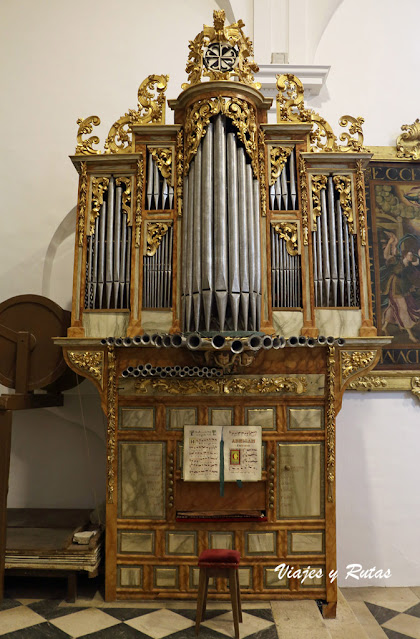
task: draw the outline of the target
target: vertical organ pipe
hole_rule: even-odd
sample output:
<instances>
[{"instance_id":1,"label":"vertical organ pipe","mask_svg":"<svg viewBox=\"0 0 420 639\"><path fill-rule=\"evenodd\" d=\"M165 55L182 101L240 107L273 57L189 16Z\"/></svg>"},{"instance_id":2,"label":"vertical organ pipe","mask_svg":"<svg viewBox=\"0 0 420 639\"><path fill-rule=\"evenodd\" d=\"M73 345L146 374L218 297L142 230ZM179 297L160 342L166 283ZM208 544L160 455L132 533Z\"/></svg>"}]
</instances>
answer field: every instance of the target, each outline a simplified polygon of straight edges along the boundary
<instances>
[{"instance_id":1,"label":"vertical organ pipe","mask_svg":"<svg viewBox=\"0 0 420 639\"><path fill-rule=\"evenodd\" d=\"M202 247L201 280L205 326L207 331L210 331L211 311L214 287L213 280L213 171L213 123L210 121L202 146L202 198L201 202L202 212L202 218L201 239Z\"/></svg>"},{"instance_id":2,"label":"vertical organ pipe","mask_svg":"<svg viewBox=\"0 0 420 639\"><path fill-rule=\"evenodd\" d=\"M121 185L116 187L115 194L116 194L115 207L114 234L113 268L113 278L112 276L114 293L114 307L118 308L119 275L120 262L121 222L121 211L122 189ZM120 308L122 305L120 301Z\"/></svg>"},{"instance_id":3,"label":"vertical organ pipe","mask_svg":"<svg viewBox=\"0 0 420 639\"><path fill-rule=\"evenodd\" d=\"M331 175L328 179L328 219L330 235L329 248L331 270L332 292L332 302L331 306L337 306L338 279L337 256L336 231L335 222L334 191L333 179Z\"/></svg>"},{"instance_id":4,"label":"vertical organ pipe","mask_svg":"<svg viewBox=\"0 0 420 639\"><path fill-rule=\"evenodd\" d=\"M240 294L239 271L239 249L238 242L239 228L238 205L238 175L237 164L236 141L236 134L232 132L227 135L227 156L228 178L228 219L229 241L229 295L234 332L238 330L239 312Z\"/></svg>"},{"instance_id":5,"label":"vertical organ pipe","mask_svg":"<svg viewBox=\"0 0 420 639\"><path fill-rule=\"evenodd\" d=\"M184 200L182 224L182 249L181 262L182 268L181 291L182 295L181 300L183 329L184 331L188 330L186 326L186 306L187 284L188 246L187 248L188 228L191 223L190 218L190 212L188 202L189 191L188 184L189 177L187 175L184 179L183 192L184 196Z\"/></svg>"},{"instance_id":6,"label":"vertical organ pipe","mask_svg":"<svg viewBox=\"0 0 420 639\"><path fill-rule=\"evenodd\" d=\"M322 247L322 257L324 273L325 295L325 306L330 306L330 286L331 282L330 265L328 245L329 241L329 235L327 217L327 209L325 189L321 189L320 195L321 203L321 209Z\"/></svg>"},{"instance_id":7,"label":"vertical organ pipe","mask_svg":"<svg viewBox=\"0 0 420 639\"><path fill-rule=\"evenodd\" d=\"M107 211L106 202L104 201L101 208L101 213L99 218L98 249L98 308L103 308L103 295L105 272L105 241L106 219L106 215Z\"/></svg>"},{"instance_id":8,"label":"vertical organ pipe","mask_svg":"<svg viewBox=\"0 0 420 639\"><path fill-rule=\"evenodd\" d=\"M195 161L194 188L194 197L193 201L194 209L193 244L193 259L192 270L193 280L192 284L193 300L194 324L194 330L199 331L199 326L201 303L201 181L202 175L201 168L202 164L201 159L202 146L200 145L197 150Z\"/></svg>"},{"instance_id":9,"label":"vertical organ pipe","mask_svg":"<svg viewBox=\"0 0 420 639\"><path fill-rule=\"evenodd\" d=\"M239 227L240 271L241 307L243 322L243 330L248 330L249 296L250 287L249 286L248 263L248 243L247 218L244 214L246 207L245 193L246 185L245 152L242 146L238 146L237 150L238 168L238 206L241 217L241 223Z\"/></svg>"},{"instance_id":10,"label":"vertical organ pipe","mask_svg":"<svg viewBox=\"0 0 420 639\"><path fill-rule=\"evenodd\" d=\"M262 288L261 281L261 250L260 227L260 209L259 186L258 180L254 179L253 182L253 192L254 226L255 258L254 283L255 281L254 288L257 296L256 305L256 325L255 330L259 330L260 325L261 313Z\"/></svg>"},{"instance_id":11,"label":"vertical organ pipe","mask_svg":"<svg viewBox=\"0 0 420 639\"><path fill-rule=\"evenodd\" d=\"M256 330L256 301L257 303L255 287L255 246L254 241L255 237L253 199L253 178L251 165L248 161L246 165L246 194L247 216L248 244L248 260L249 272L250 294L250 316L251 330Z\"/></svg>"},{"instance_id":12,"label":"vertical organ pipe","mask_svg":"<svg viewBox=\"0 0 420 639\"><path fill-rule=\"evenodd\" d=\"M189 187L188 200L189 212L188 216L189 222L187 230L187 251L188 259L192 261L193 253L193 237L194 215L194 183L195 161L195 157L190 166L188 186ZM193 281L192 276L192 265L187 266L187 283L186 306L186 331L190 331L192 304L192 285Z\"/></svg>"},{"instance_id":13,"label":"vertical organ pipe","mask_svg":"<svg viewBox=\"0 0 420 639\"><path fill-rule=\"evenodd\" d=\"M113 255L114 223L114 208L115 186L115 182L113 176L109 179L107 205L106 236L105 241L105 278L106 300L106 308L110 308L113 280L112 270L113 266Z\"/></svg>"},{"instance_id":14,"label":"vertical organ pipe","mask_svg":"<svg viewBox=\"0 0 420 639\"><path fill-rule=\"evenodd\" d=\"M336 210L336 221L337 237L338 259L338 267L339 289L339 298L341 306L345 306L345 285L344 262L343 237L342 217L338 200L337 199L335 208Z\"/></svg>"},{"instance_id":15,"label":"vertical organ pipe","mask_svg":"<svg viewBox=\"0 0 420 639\"><path fill-rule=\"evenodd\" d=\"M147 207L150 211L152 203L153 185L153 159L151 153L149 152L148 160L147 181L147 187L146 191L147 197Z\"/></svg>"},{"instance_id":16,"label":"vertical organ pipe","mask_svg":"<svg viewBox=\"0 0 420 639\"><path fill-rule=\"evenodd\" d=\"M289 158L290 182L291 205L292 210L296 209L296 195L297 193L296 188L295 165L295 149L293 148Z\"/></svg>"},{"instance_id":17,"label":"vertical organ pipe","mask_svg":"<svg viewBox=\"0 0 420 639\"><path fill-rule=\"evenodd\" d=\"M214 136L214 223L215 255L215 292L219 318L220 330L224 330L225 319L227 300L227 268L228 264L227 255L227 232L226 199L226 143L225 139L226 131L226 127L225 116L220 115L215 119Z\"/></svg>"}]
</instances>

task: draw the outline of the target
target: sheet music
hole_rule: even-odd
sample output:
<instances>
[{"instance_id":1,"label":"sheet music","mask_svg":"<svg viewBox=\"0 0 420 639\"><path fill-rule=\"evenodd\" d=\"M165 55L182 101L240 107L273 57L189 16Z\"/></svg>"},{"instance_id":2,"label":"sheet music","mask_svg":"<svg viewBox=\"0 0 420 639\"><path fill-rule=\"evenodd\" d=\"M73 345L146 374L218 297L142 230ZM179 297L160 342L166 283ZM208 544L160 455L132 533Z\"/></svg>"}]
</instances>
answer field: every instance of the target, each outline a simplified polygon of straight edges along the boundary
<instances>
[{"instance_id":1,"label":"sheet music","mask_svg":"<svg viewBox=\"0 0 420 639\"><path fill-rule=\"evenodd\" d=\"M184 481L220 481L220 444L223 438L224 481L261 481L261 462L262 430L261 426L184 426Z\"/></svg>"}]
</instances>

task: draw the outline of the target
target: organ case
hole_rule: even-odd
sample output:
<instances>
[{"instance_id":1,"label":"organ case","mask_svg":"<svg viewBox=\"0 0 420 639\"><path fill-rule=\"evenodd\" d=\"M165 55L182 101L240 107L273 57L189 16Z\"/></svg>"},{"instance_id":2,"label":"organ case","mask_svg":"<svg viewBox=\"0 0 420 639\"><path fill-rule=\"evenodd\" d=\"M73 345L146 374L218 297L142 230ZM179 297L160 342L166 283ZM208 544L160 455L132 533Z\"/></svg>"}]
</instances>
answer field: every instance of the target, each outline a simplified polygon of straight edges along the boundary
<instances>
[{"instance_id":1,"label":"organ case","mask_svg":"<svg viewBox=\"0 0 420 639\"><path fill-rule=\"evenodd\" d=\"M350 128L338 141L327 121L304 105L302 83L290 73L277 78L277 124L266 123L271 101L258 92L251 43L244 34L242 21L225 27L223 12L215 12L213 27L206 26L189 45L188 80L178 98L168 102L174 113L174 125L164 124L166 76L150 75L139 88L137 110L131 110L112 125L103 154L95 149L97 137L84 138L100 120L95 116L79 121L78 146L72 160L80 175L75 256L72 325L62 343L69 366L96 383L108 421L106 598L195 597L197 590L197 556L204 548L233 547L241 551L240 581L244 598L314 598L324 600L324 615L333 617L337 598L336 583L327 577L336 567L335 532L335 421L345 386L377 363L383 338L378 338L372 319L364 195L363 170L370 156L364 148L360 118L342 117L341 124ZM217 483L183 481L183 426L192 425L261 426L263 443L261 482L225 483L223 497ZM275 568L282 563L296 568L314 567L319 575L300 581L295 572L280 577ZM212 584L212 597L227 598L226 586L219 580Z\"/></svg>"}]
</instances>

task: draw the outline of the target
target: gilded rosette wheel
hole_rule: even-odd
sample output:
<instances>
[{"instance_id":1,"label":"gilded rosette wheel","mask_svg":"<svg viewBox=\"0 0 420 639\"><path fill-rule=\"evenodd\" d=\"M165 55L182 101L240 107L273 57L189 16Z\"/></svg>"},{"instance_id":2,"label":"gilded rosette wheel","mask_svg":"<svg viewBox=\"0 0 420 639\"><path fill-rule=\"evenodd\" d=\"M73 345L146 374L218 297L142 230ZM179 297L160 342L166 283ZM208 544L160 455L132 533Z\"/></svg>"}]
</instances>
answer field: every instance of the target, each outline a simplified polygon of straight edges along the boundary
<instances>
[{"instance_id":1,"label":"gilded rosette wheel","mask_svg":"<svg viewBox=\"0 0 420 639\"><path fill-rule=\"evenodd\" d=\"M70 312L64 310L58 305L49 299L42 296L29 294L13 297L0 304L0 382L11 389L16 387L17 356L19 335L24 338L24 333L29 334L27 390L41 389L55 382L65 374L68 369L63 357L62 349L53 342L52 337L65 336L70 323Z\"/></svg>"}]
</instances>

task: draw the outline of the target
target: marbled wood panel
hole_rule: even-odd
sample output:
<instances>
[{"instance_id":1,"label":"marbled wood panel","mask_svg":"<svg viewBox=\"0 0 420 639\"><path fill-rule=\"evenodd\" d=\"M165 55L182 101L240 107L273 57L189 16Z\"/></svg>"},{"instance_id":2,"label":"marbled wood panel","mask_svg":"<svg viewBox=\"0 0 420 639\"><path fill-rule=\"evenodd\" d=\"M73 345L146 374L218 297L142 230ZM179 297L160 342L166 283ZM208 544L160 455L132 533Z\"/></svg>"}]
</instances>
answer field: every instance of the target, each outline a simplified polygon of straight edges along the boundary
<instances>
[{"instance_id":1,"label":"marbled wood panel","mask_svg":"<svg viewBox=\"0 0 420 639\"><path fill-rule=\"evenodd\" d=\"M303 311L279 311L273 310L273 326L276 334L284 336L286 338L293 336L299 336L303 325Z\"/></svg>"},{"instance_id":2,"label":"marbled wood panel","mask_svg":"<svg viewBox=\"0 0 420 639\"><path fill-rule=\"evenodd\" d=\"M262 407L245 407L245 424L253 426L261 426L263 430L276 430L276 411L275 407L268 408Z\"/></svg>"},{"instance_id":3,"label":"marbled wood panel","mask_svg":"<svg viewBox=\"0 0 420 639\"><path fill-rule=\"evenodd\" d=\"M142 582L142 571L141 567L133 566L119 566L119 587L127 587L131 588L140 587Z\"/></svg>"},{"instance_id":4,"label":"marbled wood panel","mask_svg":"<svg viewBox=\"0 0 420 639\"><path fill-rule=\"evenodd\" d=\"M291 430L302 430L323 429L323 410L321 407L317 408L288 407L288 418L287 427Z\"/></svg>"},{"instance_id":5,"label":"marbled wood panel","mask_svg":"<svg viewBox=\"0 0 420 639\"><path fill-rule=\"evenodd\" d=\"M315 565L311 564L310 566L306 565L301 566L302 570L308 569L311 571L316 571L317 574L322 569L322 577L317 576L311 577L306 578L300 585L300 589L309 588L322 588L325 583L325 565Z\"/></svg>"},{"instance_id":6,"label":"marbled wood panel","mask_svg":"<svg viewBox=\"0 0 420 639\"><path fill-rule=\"evenodd\" d=\"M212 425L232 425L234 416L232 408L222 409L224 408L217 409L209 408L208 423Z\"/></svg>"},{"instance_id":7,"label":"marbled wood panel","mask_svg":"<svg viewBox=\"0 0 420 639\"><path fill-rule=\"evenodd\" d=\"M208 532L208 547L211 549L235 549L234 540L234 532Z\"/></svg>"},{"instance_id":8,"label":"marbled wood panel","mask_svg":"<svg viewBox=\"0 0 420 639\"><path fill-rule=\"evenodd\" d=\"M361 309L321 309L319 308L315 310L315 321L320 335L328 336L329 335L336 337L358 337L362 321Z\"/></svg>"},{"instance_id":9,"label":"marbled wood panel","mask_svg":"<svg viewBox=\"0 0 420 639\"><path fill-rule=\"evenodd\" d=\"M91 337L103 338L104 337L118 337L125 336L127 333L129 318L129 311L123 311L118 312L114 311L84 311L82 320L86 338Z\"/></svg>"},{"instance_id":10,"label":"marbled wood panel","mask_svg":"<svg viewBox=\"0 0 420 639\"><path fill-rule=\"evenodd\" d=\"M279 518L298 517L322 517L322 490L323 462L321 452L321 443L304 443L294 444L286 443L278 445L279 452L278 465L278 479L279 509L278 514Z\"/></svg>"},{"instance_id":11,"label":"marbled wood panel","mask_svg":"<svg viewBox=\"0 0 420 639\"><path fill-rule=\"evenodd\" d=\"M119 424L120 428L127 429L152 430L154 429L154 409L152 408L122 408L120 411L120 417Z\"/></svg>"},{"instance_id":12,"label":"marbled wood panel","mask_svg":"<svg viewBox=\"0 0 420 639\"><path fill-rule=\"evenodd\" d=\"M121 531L118 533L119 543L119 552L124 553L129 553L154 554L154 539L155 533L154 531L148 532Z\"/></svg>"},{"instance_id":13,"label":"marbled wood panel","mask_svg":"<svg viewBox=\"0 0 420 639\"><path fill-rule=\"evenodd\" d=\"M120 474L119 480L120 492L120 517L147 518L165 518L165 489L164 466L165 444L161 442L153 442L130 443L120 443Z\"/></svg>"},{"instance_id":14,"label":"marbled wood panel","mask_svg":"<svg viewBox=\"0 0 420 639\"><path fill-rule=\"evenodd\" d=\"M321 531L317 532L303 531L288 531L288 554L300 554L323 553L323 539L324 533Z\"/></svg>"},{"instance_id":15,"label":"marbled wood panel","mask_svg":"<svg viewBox=\"0 0 420 639\"><path fill-rule=\"evenodd\" d=\"M234 482L226 482L224 485L224 497L220 497L220 487L218 482L184 482L181 480L176 480L175 505L176 510L185 511L192 510L196 511L227 510L240 512L248 510L266 509L265 481L245 483L244 481L241 488Z\"/></svg>"},{"instance_id":16,"label":"marbled wood panel","mask_svg":"<svg viewBox=\"0 0 420 639\"><path fill-rule=\"evenodd\" d=\"M246 535L246 548L247 554L251 555L256 554L262 554L267 555L274 554L276 549L276 532L248 532Z\"/></svg>"}]
</instances>

